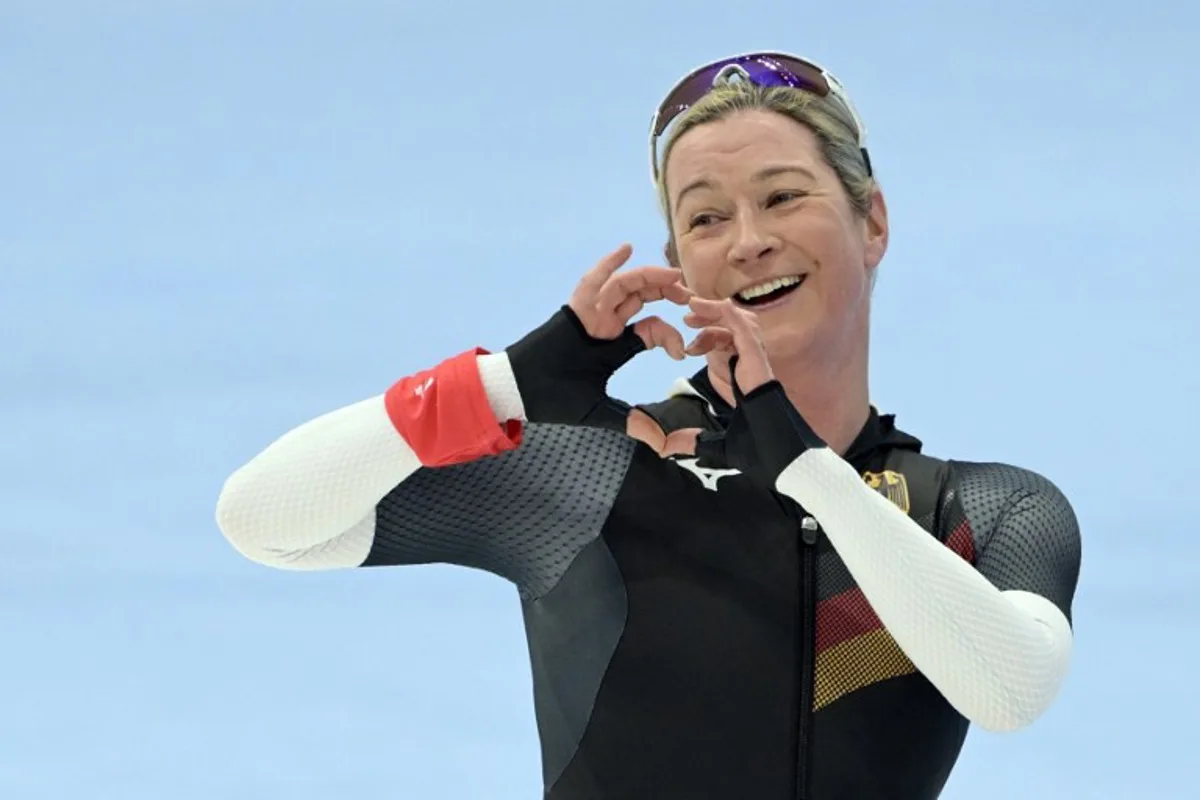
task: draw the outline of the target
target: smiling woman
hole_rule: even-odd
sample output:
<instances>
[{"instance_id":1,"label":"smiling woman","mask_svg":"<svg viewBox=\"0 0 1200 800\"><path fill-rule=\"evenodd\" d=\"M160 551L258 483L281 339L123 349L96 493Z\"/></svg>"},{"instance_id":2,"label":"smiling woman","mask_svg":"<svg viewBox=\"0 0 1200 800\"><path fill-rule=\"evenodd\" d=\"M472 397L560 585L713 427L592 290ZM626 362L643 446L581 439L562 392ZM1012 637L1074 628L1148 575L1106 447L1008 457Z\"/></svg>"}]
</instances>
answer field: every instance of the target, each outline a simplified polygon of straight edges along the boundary
<instances>
[{"instance_id":1,"label":"smiling woman","mask_svg":"<svg viewBox=\"0 0 1200 800\"><path fill-rule=\"evenodd\" d=\"M1005 732L1029 725L1052 703L1067 673L1072 646L1071 609L1080 562L1080 536L1071 505L1049 480L1016 466L935 459L869 402L868 357L871 287L889 240L886 206L867 157L863 125L835 78L795 55L764 53L727 58L692 71L672 89L653 118L653 172L669 228L668 265L622 269L632 252L623 245L586 272L567 303L536 329L498 354L472 349L286 433L228 478L218 501L217 522L237 551L279 569L321 569L443 562L483 569L511 581L521 597L529 646L547 800L594 798L936 798L952 770L970 724ZM607 395L608 378L627 361L652 346L707 362L667 399L634 407ZM647 303L663 300L690 307L683 321L699 331L693 343L655 315L633 321Z\"/></svg>"},{"instance_id":2,"label":"smiling woman","mask_svg":"<svg viewBox=\"0 0 1200 800\"><path fill-rule=\"evenodd\" d=\"M843 92L818 94L788 85L761 85L732 72L675 118L664 146L660 170L656 143L652 143L657 191L668 226L667 258L682 269L686 284L703 297L728 298L757 314L772 367L787 387L821 381L840 406L854 406L843 425L813 420L844 447L856 433L868 403L867 379L869 304L877 268L886 251L889 225L883 194L872 175L856 114ZM709 373L726 398L730 398L726 353L718 351L710 357ZM833 416L810 405L808 413Z\"/></svg>"}]
</instances>

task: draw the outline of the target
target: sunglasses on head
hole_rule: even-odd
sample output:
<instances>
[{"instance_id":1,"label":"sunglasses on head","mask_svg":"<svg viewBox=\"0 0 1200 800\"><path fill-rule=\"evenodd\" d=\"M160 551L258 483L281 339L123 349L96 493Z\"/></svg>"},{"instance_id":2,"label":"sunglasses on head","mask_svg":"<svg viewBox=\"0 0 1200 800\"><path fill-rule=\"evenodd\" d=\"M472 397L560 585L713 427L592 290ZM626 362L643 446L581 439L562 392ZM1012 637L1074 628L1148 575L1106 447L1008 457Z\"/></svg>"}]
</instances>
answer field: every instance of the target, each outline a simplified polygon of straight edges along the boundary
<instances>
[{"instance_id":1,"label":"sunglasses on head","mask_svg":"<svg viewBox=\"0 0 1200 800\"><path fill-rule=\"evenodd\" d=\"M866 147L866 128L840 83L832 74L816 63L791 54L772 52L762 52L732 56L694 69L677 82L659 106L652 119L650 135L650 155L653 181L657 185L660 169L658 151L659 140L673 121L717 86L738 79L763 87L789 86L832 99L844 108L853 121L858 142L869 174L871 167Z\"/></svg>"}]
</instances>

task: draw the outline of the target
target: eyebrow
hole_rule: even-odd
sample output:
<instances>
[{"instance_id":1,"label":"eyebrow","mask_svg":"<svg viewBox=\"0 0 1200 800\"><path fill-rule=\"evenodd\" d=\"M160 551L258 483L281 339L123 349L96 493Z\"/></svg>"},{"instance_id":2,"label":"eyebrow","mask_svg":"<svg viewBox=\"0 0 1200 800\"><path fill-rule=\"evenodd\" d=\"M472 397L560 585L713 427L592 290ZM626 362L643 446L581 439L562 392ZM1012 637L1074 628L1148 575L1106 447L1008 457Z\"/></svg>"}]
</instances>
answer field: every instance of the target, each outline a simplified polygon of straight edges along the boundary
<instances>
[{"instance_id":1,"label":"eyebrow","mask_svg":"<svg viewBox=\"0 0 1200 800\"><path fill-rule=\"evenodd\" d=\"M773 165L765 168L756 173L753 177L754 180L761 181L783 174L797 173L815 181L816 177L813 172L803 166L795 165Z\"/></svg>"},{"instance_id":2,"label":"eyebrow","mask_svg":"<svg viewBox=\"0 0 1200 800\"><path fill-rule=\"evenodd\" d=\"M806 168L798 165L771 165L760 170L752 176L752 180L759 182L785 174L799 174L815 182L816 178L813 172ZM676 197L674 205L677 209L681 204L683 199L689 192L702 189L713 189L714 185L710 180L702 178L692 182L683 188Z\"/></svg>"}]
</instances>

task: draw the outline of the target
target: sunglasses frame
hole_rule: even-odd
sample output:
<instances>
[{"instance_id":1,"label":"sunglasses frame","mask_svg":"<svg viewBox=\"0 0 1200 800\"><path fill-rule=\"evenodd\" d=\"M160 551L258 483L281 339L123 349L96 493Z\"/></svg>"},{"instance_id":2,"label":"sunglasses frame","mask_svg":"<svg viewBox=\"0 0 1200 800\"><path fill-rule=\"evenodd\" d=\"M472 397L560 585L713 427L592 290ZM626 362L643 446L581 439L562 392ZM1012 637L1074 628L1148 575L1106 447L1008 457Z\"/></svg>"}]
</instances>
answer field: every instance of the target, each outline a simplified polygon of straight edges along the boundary
<instances>
[{"instance_id":1,"label":"sunglasses frame","mask_svg":"<svg viewBox=\"0 0 1200 800\"><path fill-rule=\"evenodd\" d=\"M828 70L810 59L781 51L753 51L719 59L694 68L677 81L666 95L651 118L649 143L652 183L657 187L660 176L658 146L659 140L677 117L684 113L690 105L668 108L668 102L687 82L702 73L715 67L720 68L713 79L713 86L733 73L739 73L743 79L754 82L753 78L741 64L751 61L780 73L798 84L797 88L830 98L843 107L853 121L857 142L861 151L869 174L873 174L866 144L866 127L840 81ZM813 85L814 81L806 79L788 66L789 60L810 69L824 82L825 86ZM673 110L670 118L664 121L663 115Z\"/></svg>"}]
</instances>

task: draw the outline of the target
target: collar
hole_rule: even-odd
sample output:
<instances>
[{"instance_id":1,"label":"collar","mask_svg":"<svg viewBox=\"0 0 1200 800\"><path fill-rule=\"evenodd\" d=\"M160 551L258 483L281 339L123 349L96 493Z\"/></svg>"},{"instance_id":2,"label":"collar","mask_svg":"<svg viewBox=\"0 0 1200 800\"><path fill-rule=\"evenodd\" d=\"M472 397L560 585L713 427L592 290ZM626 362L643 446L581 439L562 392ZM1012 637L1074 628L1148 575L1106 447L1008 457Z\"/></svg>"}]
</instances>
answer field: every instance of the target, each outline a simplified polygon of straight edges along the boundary
<instances>
[{"instance_id":1,"label":"collar","mask_svg":"<svg viewBox=\"0 0 1200 800\"><path fill-rule=\"evenodd\" d=\"M871 405L868 419L844 455L844 459L860 471L868 469L877 454L896 449L902 449L921 452L922 442L915 437L896 428L894 414L881 415L875 406ZM672 394L689 394L704 400L710 413L723 429L728 425L734 410L719 394L711 382L707 368L703 368L689 379L679 381Z\"/></svg>"}]
</instances>

